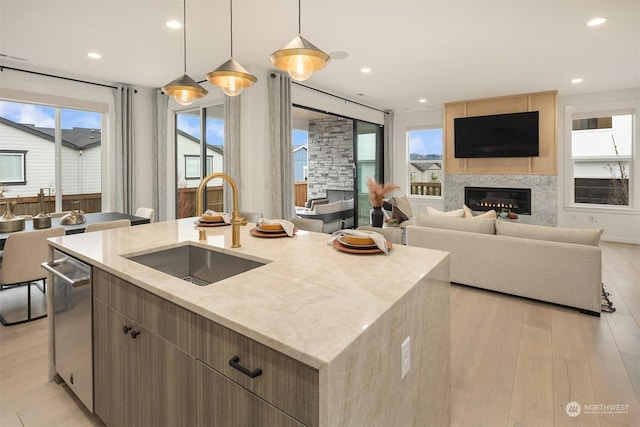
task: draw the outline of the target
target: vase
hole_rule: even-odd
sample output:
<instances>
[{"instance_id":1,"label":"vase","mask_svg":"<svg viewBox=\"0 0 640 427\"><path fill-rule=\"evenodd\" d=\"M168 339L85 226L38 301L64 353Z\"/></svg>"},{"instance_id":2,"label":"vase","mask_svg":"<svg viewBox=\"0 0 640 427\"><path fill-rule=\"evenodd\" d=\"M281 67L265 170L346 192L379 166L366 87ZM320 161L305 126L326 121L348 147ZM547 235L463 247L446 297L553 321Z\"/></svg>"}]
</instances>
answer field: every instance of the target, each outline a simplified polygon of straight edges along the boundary
<instances>
[{"instance_id":1,"label":"vase","mask_svg":"<svg viewBox=\"0 0 640 427\"><path fill-rule=\"evenodd\" d=\"M382 228L384 220L384 215L382 211L382 207L373 207L370 212L371 218L371 225L374 227Z\"/></svg>"}]
</instances>

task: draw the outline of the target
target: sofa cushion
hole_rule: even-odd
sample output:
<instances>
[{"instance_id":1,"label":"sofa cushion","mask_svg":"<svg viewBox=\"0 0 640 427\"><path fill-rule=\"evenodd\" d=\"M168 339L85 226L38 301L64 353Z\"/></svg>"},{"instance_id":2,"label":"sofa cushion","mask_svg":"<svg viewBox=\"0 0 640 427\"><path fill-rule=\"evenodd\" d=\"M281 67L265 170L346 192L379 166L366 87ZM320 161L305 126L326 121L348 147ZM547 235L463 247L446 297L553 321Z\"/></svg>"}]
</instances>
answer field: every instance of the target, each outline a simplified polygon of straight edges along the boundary
<instances>
[{"instance_id":1,"label":"sofa cushion","mask_svg":"<svg viewBox=\"0 0 640 427\"><path fill-rule=\"evenodd\" d=\"M469 219L444 215L428 215L420 214L416 216L415 223L416 225L425 227L445 229L450 230L471 232L485 234L495 234L495 219L489 218L475 218Z\"/></svg>"},{"instance_id":2,"label":"sofa cushion","mask_svg":"<svg viewBox=\"0 0 640 427\"><path fill-rule=\"evenodd\" d=\"M464 210L462 209L444 212L437 209L431 207L427 207L427 211L428 215L437 216L449 216L453 217L462 218L464 214Z\"/></svg>"},{"instance_id":3,"label":"sofa cushion","mask_svg":"<svg viewBox=\"0 0 640 427\"><path fill-rule=\"evenodd\" d=\"M339 201L331 203L318 205L315 206L315 214L317 215L338 212L342 211L342 201Z\"/></svg>"},{"instance_id":4,"label":"sofa cushion","mask_svg":"<svg viewBox=\"0 0 640 427\"><path fill-rule=\"evenodd\" d=\"M400 223L407 220L413 216L412 208L408 199L406 196L395 196L392 201L392 218L398 220L399 224Z\"/></svg>"},{"instance_id":5,"label":"sofa cushion","mask_svg":"<svg viewBox=\"0 0 640 427\"><path fill-rule=\"evenodd\" d=\"M504 221L498 220L495 225L496 229L496 234L501 235L539 240L599 246L600 239L604 229L584 229L560 228Z\"/></svg>"}]
</instances>

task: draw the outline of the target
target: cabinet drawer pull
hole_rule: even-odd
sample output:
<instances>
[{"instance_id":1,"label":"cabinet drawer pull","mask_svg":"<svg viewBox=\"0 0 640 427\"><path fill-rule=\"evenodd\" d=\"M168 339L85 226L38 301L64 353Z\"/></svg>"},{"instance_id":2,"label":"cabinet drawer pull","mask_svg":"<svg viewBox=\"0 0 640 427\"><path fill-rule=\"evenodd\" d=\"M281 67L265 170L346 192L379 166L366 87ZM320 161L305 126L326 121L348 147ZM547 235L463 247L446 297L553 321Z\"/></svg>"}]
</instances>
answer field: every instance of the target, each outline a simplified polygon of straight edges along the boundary
<instances>
[{"instance_id":1,"label":"cabinet drawer pull","mask_svg":"<svg viewBox=\"0 0 640 427\"><path fill-rule=\"evenodd\" d=\"M140 335L140 331L133 330L132 332L131 330L131 335L130 333L132 339L136 339L137 336Z\"/></svg>"},{"instance_id":2,"label":"cabinet drawer pull","mask_svg":"<svg viewBox=\"0 0 640 427\"><path fill-rule=\"evenodd\" d=\"M126 335L132 328L132 327L125 325L122 329L124 334Z\"/></svg>"},{"instance_id":3,"label":"cabinet drawer pull","mask_svg":"<svg viewBox=\"0 0 640 427\"><path fill-rule=\"evenodd\" d=\"M258 368L253 371L250 370L244 367L239 363L240 359L239 356L235 355L232 359L229 360L229 365L243 373L251 378L255 378L261 375L262 375L262 369Z\"/></svg>"}]
</instances>

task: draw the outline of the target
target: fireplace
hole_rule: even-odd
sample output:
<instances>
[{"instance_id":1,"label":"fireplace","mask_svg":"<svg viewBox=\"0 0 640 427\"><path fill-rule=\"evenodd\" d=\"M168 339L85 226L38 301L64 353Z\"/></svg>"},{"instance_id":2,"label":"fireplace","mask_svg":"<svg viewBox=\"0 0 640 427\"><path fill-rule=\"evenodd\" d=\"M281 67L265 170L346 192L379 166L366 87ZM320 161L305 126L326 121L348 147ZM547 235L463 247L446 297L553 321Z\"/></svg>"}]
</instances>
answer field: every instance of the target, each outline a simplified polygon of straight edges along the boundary
<instances>
[{"instance_id":1,"label":"fireplace","mask_svg":"<svg viewBox=\"0 0 640 427\"><path fill-rule=\"evenodd\" d=\"M465 187L465 203L471 210L480 211L488 211L494 209L499 213L501 210L506 209L519 214L527 215L531 215L531 190L522 188L505 188L483 187Z\"/></svg>"}]
</instances>

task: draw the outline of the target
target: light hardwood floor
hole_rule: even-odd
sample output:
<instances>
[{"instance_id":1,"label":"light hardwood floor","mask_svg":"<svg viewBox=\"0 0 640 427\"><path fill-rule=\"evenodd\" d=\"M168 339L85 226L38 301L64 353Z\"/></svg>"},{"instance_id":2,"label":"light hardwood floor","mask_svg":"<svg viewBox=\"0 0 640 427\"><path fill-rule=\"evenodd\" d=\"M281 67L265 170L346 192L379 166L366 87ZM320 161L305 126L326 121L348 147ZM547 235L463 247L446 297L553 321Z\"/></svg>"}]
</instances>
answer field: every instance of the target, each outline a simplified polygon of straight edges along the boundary
<instances>
[{"instance_id":1,"label":"light hardwood floor","mask_svg":"<svg viewBox=\"0 0 640 427\"><path fill-rule=\"evenodd\" d=\"M614 314L603 313L601 318L581 314L574 310L547 304L456 285L451 286L452 426L459 426L639 426L640 419L640 246L603 242L603 280L617 310ZM99 424L65 386L47 381L47 322L43 319L27 324L0 328L0 426L90 426ZM582 413L575 417L568 416L565 410L567 404L574 401L580 405ZM603 405L617 405L618 413Z\"/></svg>"}]
</instances>

